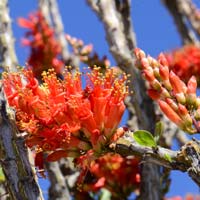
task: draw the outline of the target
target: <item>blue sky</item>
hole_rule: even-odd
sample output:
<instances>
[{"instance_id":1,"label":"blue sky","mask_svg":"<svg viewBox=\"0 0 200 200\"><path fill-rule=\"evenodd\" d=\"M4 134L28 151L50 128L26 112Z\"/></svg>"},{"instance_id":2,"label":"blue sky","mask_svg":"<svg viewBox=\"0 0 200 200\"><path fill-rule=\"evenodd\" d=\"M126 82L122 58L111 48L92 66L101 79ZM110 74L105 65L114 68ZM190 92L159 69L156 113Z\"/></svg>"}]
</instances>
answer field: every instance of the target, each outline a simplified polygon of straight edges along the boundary
<instances>
[{"instance_id":1,"label":"blue sky","mask_svg":"<svg viewBox=\"0 0 200 200\"><path fill-rule=\"evenodd\" d=\"M134 28L136 34L138 46L153 56L157 56L162 51L166 51L181 46L181 42L171 17L165 7L161 5L160 0L134 0L132 3L132 16ZM96 16L86 4L84 0L64 1L58 0L65 28L65 32L71 35L81 39L86 43L93 43L95 50L102 56L107 55L114 65L113 57L110 55L108 46L106 42L104 29L102 25L99 21ZM10 11L13 21L13 29L16 41L16 50L20 65L24 65L29 52L27 48L21 48L20 39L24 33L24 29L19 28L16 22L17 17L21 16L26 17L30 11L34 11L37 7L37 0L20 0L20 3L15 0L9 0L10 7ZM199 194L199 189L190 179L186 174L179 172L172 172L172 183L170 191L167 196L179 195L183 196L187 193ZM47 183L41 180L43 188L45 188Z\"/></svg>"}]
</instances>

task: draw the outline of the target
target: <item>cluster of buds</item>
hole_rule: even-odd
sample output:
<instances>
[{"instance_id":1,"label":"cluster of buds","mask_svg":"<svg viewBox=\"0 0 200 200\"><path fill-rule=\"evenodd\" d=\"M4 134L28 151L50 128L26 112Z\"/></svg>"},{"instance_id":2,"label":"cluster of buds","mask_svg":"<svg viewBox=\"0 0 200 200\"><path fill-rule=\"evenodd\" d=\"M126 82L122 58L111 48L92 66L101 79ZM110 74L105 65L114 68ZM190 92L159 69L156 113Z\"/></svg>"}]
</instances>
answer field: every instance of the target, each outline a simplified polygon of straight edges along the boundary
<instances>
[{"instance_id":1,"label":"cluster of buds","mask_svg":"<svg viewBox=\"0 0 200 200\"><path fill-rule=\"evenodd\" d=\"M109 143L125 132L121 128L117 129L119 123L125 110L124 99L127 95L128 89L126 85L127 76L116 68L108 68L104 74L100 72L100 67L94 67L93 70L88 69L84 76L86 79L86 87L82 88L81 80L83 75L79 72L71 73L68 69L64 72L62 81L57 77L55 71L52 69L42 74L43 83L40 86L38 82L34 77L32 70L25 70L15 73L4 73L3 78L4 91L6 95L9 105L16 109L16 122L19 130L28 132L26 143L29 148L36 147L36 160L41 160L41 152L48 152L47 161L54 161L58 160L62 157L78 157L86 153L91 149L98 154L101 154Z\"/></svg>"},{"instance_id":2,"label":"cluster of buds","mask_svg":"<svg viewBox=\"0 0 200 200\"><path fill-rule=\"evenodd\" d=\"M80 187L81 192L98 192L100 189L105 188L111 192L113 197L117 198L126 197L125 200L129 196L131 192L137 192L139 189L140 181L140 177L139 160L134 157L123 157L118 154L108 153L103 156L91 162L89 168L85 169L80 166L83 170L80 175L77 181Z\"/></svg>"},{"instance_id":3,"label":"cluster of buds","mask_svg":"<svg viewBox=\"0 0 200 200\"><path fill-rule=\"evenodd\" d=\"M196 96L197 82L195 76L192 76L187 83L187 85L171 70L169 69L167 60L163 54L159 55L157 60L149 56L145 55L144 51L135 48L135 54L137 59L136 63L137 67L141 70L145 80L147 80L149 87L147 91L148 94L152 99L157 101L161 109L166 116L179 127L183 130L191 134L196 133L200 131L200 98Z\"/></svg>"},{"instance_id":4,"label":"cluster of buds","mask_svg":"<svg viewBox=\"0 0 200 200\"><path fill-rule=\"evenodd\" d=\"M83 41L74 37L72 37L68 34L66 34L66 39L71 46L75 55L79 57L82 62L87 64L89 66L93 67L95 65L103 67L101 68L105 68L109 66L110 66L110 62L105 55L101 60L98 55L98 54L93 51L93 45L91 44L85 45Z\"/></svg>"},{"instance_id":5,"label":"cluster of buds","mask_svg":"<svg viewBox=\"0 0 200 200\"><path fill-rule=\"evenodd\" d=\"M22 41L22 44L26 46L30 46L31 50L30 56L29 57L27 61L28 67L29 67L33 70L35 77L41 78L40 77L42 72L49 69L50 68L54 68L57 74L60 74L64 65L63 61L61 59L61 47L57 40L56 40L54 31L49 25L43 16L41 12L38 12L40 11L30 14L29 19L21 18L18 19L18 24L22 27L28 29L26 33L25 37Z\"/></svg>"},{"instance_id":6,"label":"cluster of buds","mask_svg":"<svg viewBox=\"0 0 200 200\"><path fill-rule=\"evenodd\" d=\"M187 82L193 74L194 75L195 75L197 79L198 83L200 80L200 49L198 46L192 45L187 45L182 48L178 49L168 53L165 53L165 56L167 60L169 68L177 75L185 82Z\"/></svg>"}]
</instances>

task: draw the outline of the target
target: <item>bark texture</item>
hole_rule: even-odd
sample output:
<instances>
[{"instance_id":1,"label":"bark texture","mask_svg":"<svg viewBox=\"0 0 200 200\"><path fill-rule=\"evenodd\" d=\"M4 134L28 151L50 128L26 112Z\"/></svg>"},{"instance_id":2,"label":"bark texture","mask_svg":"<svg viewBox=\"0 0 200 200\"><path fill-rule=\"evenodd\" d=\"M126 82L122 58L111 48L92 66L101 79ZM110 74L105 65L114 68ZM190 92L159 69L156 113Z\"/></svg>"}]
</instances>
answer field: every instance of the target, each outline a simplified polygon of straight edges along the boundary
<instances>
[{"instance_id":1,"label":"bark texture","mask_svg":"<svg viewBox=\"0 0 200 200\"><path fill-rule=\"evenodd\" d=\"M27 149L24 142L24 138L20 136L15 125L14 111L6 109L6 102L3 95L3 92L1 92L0 101L0 140L1 162L2 167L6 178L9 191L10 198L14 200L42 200L43 198L39 187L36 180L36 173L35 175L29 161Z\"/></svg>"},{"instance_id":2,"label":"bark texture","mask_svg":"<svg viewBox=\"0 0 200 200\"><path fill-rule=\"evenodd\" d=\"M15 52L14 44L14 40L11 25L11 20L9 14L8 1L6 0L1 0L0 3L0 67L2 68L6 71L16 71L17 59Z\"/></svg>"}]
</instances>

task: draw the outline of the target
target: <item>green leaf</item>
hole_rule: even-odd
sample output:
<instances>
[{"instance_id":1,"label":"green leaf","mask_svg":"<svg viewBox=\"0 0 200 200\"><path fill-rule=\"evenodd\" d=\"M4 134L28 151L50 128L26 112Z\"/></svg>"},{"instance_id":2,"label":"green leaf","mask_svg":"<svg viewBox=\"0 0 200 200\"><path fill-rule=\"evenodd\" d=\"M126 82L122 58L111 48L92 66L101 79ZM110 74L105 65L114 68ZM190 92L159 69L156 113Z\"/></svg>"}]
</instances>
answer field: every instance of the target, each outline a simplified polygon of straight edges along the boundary
<instances>
[{"instance_id":1,"label":"green leaf","mask_svg":"<svg viewBox=\"0 0 200 200\"><path fill-rule=\"evenodd\" d=\"M108 192L108 190L103 188L102 190L101 188L101 194L99 199L102 200L110 200L111 198L111 194L109 190Z\"/></svg>"},{"instance_id":2,"label":"green leaf","mask_svg":"<svg viewBox=\"0 0 200 200\"><path fill-rule=\"evenodd\" d=\"M166 154L164 156L165 160L170 161L168 162L172 162L172 157L171 159L170 155Z\"/></svg>"},{"instance_id":3,"label":"green leaf","mask_svg":"<svg viewBox=\"0 0 200 200\"><path fill-rule=\"evenodd\" d=\"M5 177L1 166L0 169L0 182L4 182L5 181Z\"/></svg>"},{"instance_id":4,"label":"green leaf","mask_svg":"<svg viewBox=\"0 0 200 200\"><path fill-rule=\"evenodd\" d=\"M158 142L160 137L162 134L164 130L164 126L162 122L160 121L156 123L155 127L154 138L157 144L157 142Z\"/></svg>"},{"instance_id":5,"label":"green leaf","mask_svg":"<svg viewBox=\"0 0 200 200\"><path fill-rule=\"evenodd\" d=\"M155 140L154 139L154 138L151 133L145 130L139 130L135 132L134 131L133 136L134 140L139 144L143 146L154 147L158 146L157 145Z\"/></svg>"}]
</instances>

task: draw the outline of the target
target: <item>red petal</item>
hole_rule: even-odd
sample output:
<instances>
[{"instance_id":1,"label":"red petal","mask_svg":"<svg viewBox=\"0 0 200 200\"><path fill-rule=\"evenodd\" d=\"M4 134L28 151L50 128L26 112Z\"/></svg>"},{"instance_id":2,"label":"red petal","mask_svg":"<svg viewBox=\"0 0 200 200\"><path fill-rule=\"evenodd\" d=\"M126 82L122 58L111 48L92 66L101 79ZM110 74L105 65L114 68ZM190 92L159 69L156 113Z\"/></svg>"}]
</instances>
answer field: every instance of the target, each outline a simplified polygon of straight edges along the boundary
<instances>
[{"instance_id":1,"label":"red petal","mask_svg":"<svg viewBox=\"0 0 200 200\"><path fill-rule=\"evenodd\" d=\"M19 25L20 26L24 28L31 29L35 26L34 25L31 21L24 18L18 18L17 21Z\"/></svg>"},{"instance_id":2,"label":"red petal","mask_svg":"<svg viewBox=\"0 0 200 200\"><path fill-rule=\"evenodd\" d=\"M62 150L57 150L59 151L56 151L48 155L46 159L48 162L52 162L57 161L64 157L67 157L68 155L66 151Z\"/></svg>"}]
</instances>

